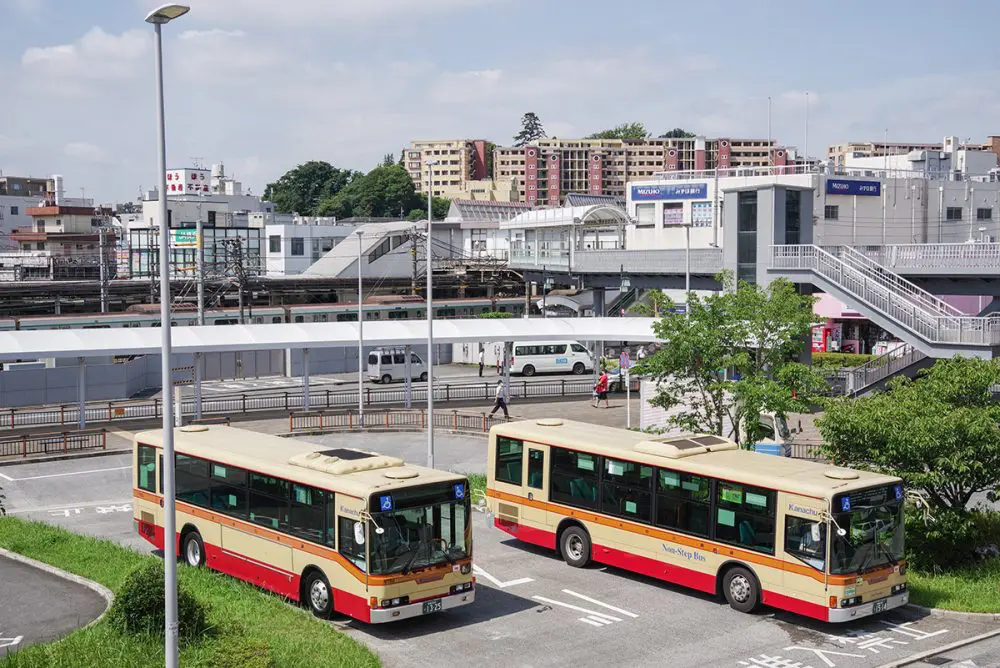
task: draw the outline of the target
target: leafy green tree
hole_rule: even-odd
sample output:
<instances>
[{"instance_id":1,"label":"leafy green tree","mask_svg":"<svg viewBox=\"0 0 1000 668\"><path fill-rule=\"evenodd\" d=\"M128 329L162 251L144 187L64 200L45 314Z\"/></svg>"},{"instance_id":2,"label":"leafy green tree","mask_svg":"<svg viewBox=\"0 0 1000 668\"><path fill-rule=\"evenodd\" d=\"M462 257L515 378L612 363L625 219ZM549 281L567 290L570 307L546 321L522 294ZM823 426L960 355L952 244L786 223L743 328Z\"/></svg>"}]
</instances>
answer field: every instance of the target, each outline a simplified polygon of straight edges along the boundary
<instances>
[{"instance_id":1,"label":"leafy green tree","mask_svg":"<svg viewBox=\"0 0 1000 668\"><path fill-rule=\"evenodd\" d=\"M451 203L450 199L439 197L433 197L432 202L432 212L435 220L442 220L447 216ZM424 198L420 207L412 209L407 216L407 220L426 220L427 216L426 202L426 198Z\"/></svg>"},{"instance_id":2,"label":"leafy green tree","mask_svg":"<svg viewBox=\"0 0 1000 668\"><path fill-rule=\"evenodd\" d=\"M521 123L522 129L514 138L514 147L520 147L538 139L546 137L542 123L538 117L534 112L527 112L522 116Z\"/></svg>"},{"instance_id":3,"label":"leafy green tree","mask_svg":"<svg viewBox=\"0 0 1000 668\"><path fill-rule=\"evenodd\" d=\"M659 134L659 138L691 138L696 136L695 133L690 132L685 130L681 128L675 128L660 135Z\"/></svg>"},{"instance_id":4,"label":"leafy green tree","mask_svg":"<svg viewBox=\"0 0 1000 668\"><path fill-rule=\"evenodd\" d=\"M995 499L1000 492L1000 404L993 399L992 388L1000 384L1000 365L993 361L957 357L937 361L934 366L921 372L916 380L901 378L891 381L886 391L858 399L839 398L825 401L825 413L817 422L824 441L824 453L838 464L900 476L909 487L921 490L932 507L963 513L974 495L984 493Z\"/></svg>"},{"instance_id":5,"label":"leafy green tree","mask_svg":"<svg viewBox=\"0 0 1000 668\"><path fill-rule=\"evenodd\" d=\"M643 139L649 137L649 133L642 122L627 122L619 125L613 128L589 135L587 139Z\"/></svg>"},{"instance_id":6,"label":"leafy green tree","mask_svg":"<svg viewBox=\"0 0 1000 668\"><path fill-rule=\"evenodd\" d=\"M331 197L324 199L318 207L319 215L334 215L340 218L355 217L398 217L401 211L410 211L419 206L420 198L416 192L412 179L406 170L397 164L390 164L377 167L366 174L353 176L344 187L340 189Z\"/></svg>"},{"instance_id":7,"label":"leafy green tree","mask_svg":"<svg viewBox=\"0 0 1000 668\"><path fill-rule=\"evenodd\" d=\"M297 213L301 215L316 215L320 199L332 197L349 182L355 173L350 170L341 170L323 161L309 161L285 173L278 181L268 184L264 192L264 199L275 203L278 212Z\"/></svg>"},{"instance_id":8,"label":"leafy green tree","mask_svg":"<svg viewBox=\"0 0 1000 668\"><path fill-rule=\"evenodd\" d=\"M638 365L638 371L658 380L658 390L652 404L675 411L669 421L671 425L690 431L724 435L748 447L764 436L759 416L768 410L784 418L788 413L805 411L824 385L822 375L797 360L811 326L813 297L800 294L791 282L778 280L765 287L743 282L735 284L731 274L724 272L717 277L723 285L722 291L703 298L693 293L688 296L687 314L672 311L673 303L661 292L654 293L655 309L663 315L653 324L657 337L668 343ZM732 380L726 380L726 369L731 373Z\"/></svg>"},{"instance_id":9,"label":"leafy green tree","mask_svg":"<svg viewBox=\"0 0 1000 668\"><path fill-rule=\"evenodd\" d=\"M400 164L396 161L394 153L386 153L383 158L381 166L390 166Z\"/></svg>"}]
</instances>

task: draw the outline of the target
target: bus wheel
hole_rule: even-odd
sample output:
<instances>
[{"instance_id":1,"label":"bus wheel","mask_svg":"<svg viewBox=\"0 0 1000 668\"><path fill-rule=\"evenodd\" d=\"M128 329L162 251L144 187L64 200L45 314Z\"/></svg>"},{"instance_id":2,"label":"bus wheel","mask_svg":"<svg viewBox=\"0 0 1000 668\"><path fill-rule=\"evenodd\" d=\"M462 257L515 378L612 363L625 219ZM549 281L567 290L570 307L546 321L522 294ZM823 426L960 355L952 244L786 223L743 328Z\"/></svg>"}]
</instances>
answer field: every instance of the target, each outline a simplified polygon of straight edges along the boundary
<instances>
[{"instance_id":1,"label":"bus wheel","mask_svg":"<svg viewBox=\"0 0 1000 668\"><path fill-rule=\"evenodd\" d=\"M739 567L731 568L726 574L723 583L723 590L726 600L733 609L746 613L752 612L758 607L760 599L760 590L755 577L746 569Z\"/></svg>"},{"instance_id":2,"label":"bus wheel","mask_svg":"<svg viewBox=\"0 0 1000 668\"><path fill-rule=\"evenodd\" d=\"M428 378L428 376L427 372L422 372L419 377L419 381L422 382L426 382Z\"/></svg>"},{"instance_id":3,"label":"bus wheel","mask_svg":"<svg viewBox=\"0 0 1000 668\"><path fill-rule=\"evenodd\" d=\"M204 565L205 561L205 555L204 544L198 532L192 531L186 534L183 541L182 552L186 563L191 567L198 568Z\"/></svg>"},{"instance_id":4,"label":"bus wheel","mask_svg":"<svg viewBox=\"0 0 1000 668\"><path fill-rule=\"evenodd\" d=\"M524 366L522 370L522 375L529 377L535 375L535 370L534 366L529 364Z\"/></svg>"},{"instance_id":5,"label":"bus wheel","mask_svg":"<svg viewBox=\"0 0 1000 668\"><path fill-rule=\"evenodd\" d=\"M585 365L581 362L576 362L573 367L573 373L577 375L581 375L585 373Z\"/></svg>"},{"instance_id":6,"label":"bus wheel","mask_svg":"<svg viewBox=\"0 0 1000 668\"><path fill-rule=\"evenodd\" d=\"M560 551L566 563L573 567L580 568L586 566L590 559L591 553L591 542L589 536L586 531L579 527L575 526L571 526L562 533L560 541Z\"/></svg>"},{"instance_id":7,"label":"bus wheel","mask_svg":"<svg viewBox=\"0 0 1000 668\"><path fill-rule=\"evenodd\" d=\"M383 384L387 384L391 383L392 379L391 375L387 374L385 374L381 377L380 382Z\"/></svg>"},{"instance_id":8,"label":"bus wheel","mask_svg":"<svg viewBox=\"0 0 1000 668\"><path fill-rule=\"evenodd\" d=\"M319 618L326 619L330 617L332 609L333 599L332 592L329 583L322 573L318 571L313 571L308 577L305 589L307 601L310 609L314 615Z\"/></svg>"}]
</instances>

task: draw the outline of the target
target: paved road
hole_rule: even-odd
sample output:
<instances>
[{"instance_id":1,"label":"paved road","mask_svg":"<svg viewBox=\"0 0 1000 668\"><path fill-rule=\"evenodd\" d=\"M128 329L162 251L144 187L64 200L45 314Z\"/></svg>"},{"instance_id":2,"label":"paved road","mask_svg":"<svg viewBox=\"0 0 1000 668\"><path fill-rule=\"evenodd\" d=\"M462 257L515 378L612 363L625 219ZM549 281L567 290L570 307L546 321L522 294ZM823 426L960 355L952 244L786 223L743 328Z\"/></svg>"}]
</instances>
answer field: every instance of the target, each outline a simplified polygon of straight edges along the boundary
<instances>
[{"instance_id":1,"label":"paved road","mask_svg":"<svg viewBox=\"0 0 1000 668\"><path fill-rule=\"evenodd\" d=\"M87 587L61 578L29 565L0 556L0 646L0 659L26 645L54 640L95 619L105 610L106 602L102 596Z\"/></svg>"},{"instance_id":2,"label":"paved road","mask_svg":"<svg viewBox=\"0 0 1000 668\"><path fill-rule=\"evenodd\" d=\"M333 622L378 651L387 666L421 666L464 665L470 655L487 664L514 666L653 666L795 668L873 668L918 652L977 635L992 627L990 623L914 615L895 614L862 624L834 627L775 612L751 616L739 614L712 598L610 568L572 569L546 551L518 544L500 531L485 526L485 515L475 515L474 524L479 593L476 605L433 617L374 627L343 620ZM11 510L19 515L42 519L148 551L149 546L134 535L129 504L130 482L127 457L114 457L3 467L0 471L10 479L3 482ZM438 438L440 463L447 468L449 461L472 463L482 440ZM378 443L386 453L419 446L395 433ZM351 442L347 436L332 437L342 446Z\"/></svg>"},{"instance_id":3,"label":"paved road","mask_svg":"<svg viewBox=\"0 0 1000 668\"><path fill-rule=\"evenodd\" d=\"M1000 637L994 637L957 649L934 656L922 661L906 664L906 668L929 668L933 667L958 668L1000 668Z\"/></svg>"}]
</instances>

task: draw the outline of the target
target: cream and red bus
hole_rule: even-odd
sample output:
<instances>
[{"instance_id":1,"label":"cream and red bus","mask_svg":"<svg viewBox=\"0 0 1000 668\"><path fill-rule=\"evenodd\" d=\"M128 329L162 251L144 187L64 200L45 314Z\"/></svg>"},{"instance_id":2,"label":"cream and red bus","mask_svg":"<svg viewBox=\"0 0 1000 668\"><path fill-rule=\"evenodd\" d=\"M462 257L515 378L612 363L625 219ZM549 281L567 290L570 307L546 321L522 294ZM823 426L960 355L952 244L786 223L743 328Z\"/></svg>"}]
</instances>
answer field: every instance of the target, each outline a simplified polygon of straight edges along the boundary
<instances>
[{"instance_id":1,"label":"cream and red bus","mask_svg":"<svg viewBox=\"0 0 1000 668\"><path fill-rule=\"evenodd\" d=\"M748 613L763 604L828 622L844 622L905 605L908 599L903 552L903 484L899 478L741 450L734 442L711 434L657 437L639 432L558 419L510 422L491 428L488 453L487 504L496 527L525 542L556 550L570 566L583 567L591 560L724 597L733 608Z\"/></svg>"},{"instance_id":2,"label":"cream and red bus","mask_svg":"<svg viewBox=\"0 0 1000 668\"><path fill-rule=\"evenodd\" d=\"M216 569L308 606L317 617L329 617L334 611L370 624L399 620L473 603L475 595L472 571L472 537L468 480L463 476L406 464L402 460L348 448L326 448L300 441L223 426L192 425L175 429L176 475L176 525L175 550L189 566ZM164 542L162 429L137 433L134 442L133 514L139 535L162 550Z\"/></svg>"}]
</instances>

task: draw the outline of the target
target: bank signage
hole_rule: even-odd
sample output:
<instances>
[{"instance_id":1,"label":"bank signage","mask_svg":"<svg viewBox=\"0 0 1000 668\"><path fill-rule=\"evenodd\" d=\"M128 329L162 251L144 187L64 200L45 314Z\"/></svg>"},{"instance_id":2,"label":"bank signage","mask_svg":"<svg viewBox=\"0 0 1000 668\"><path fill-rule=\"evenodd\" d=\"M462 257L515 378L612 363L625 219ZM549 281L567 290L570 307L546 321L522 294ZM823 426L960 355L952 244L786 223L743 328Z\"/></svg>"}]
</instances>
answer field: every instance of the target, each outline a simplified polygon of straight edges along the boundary
<instances>
[{"instance_id":1,"label":"bank signage","mask_svg":"<svg viewBox=\"0 0 1000 668\"><path fill-rule=\"evenodd\" d=\"M684 183L680 184L642 185L635 185L631 187L632 201L652 201L698 199L704 199L708 197L706 183Z\"/></svg>"},{"instance_id":2,"label":"bank signage","mask_svg":"<svg viewBox=\"0 0 1000 668\"><path fill-rule=\"evenodd\" d=\"M826 184L826 194L831 195L872 196L881 196L881 184L877 181L865 181L838 179L827 179Z\"/></svg>"}]
</instances>

